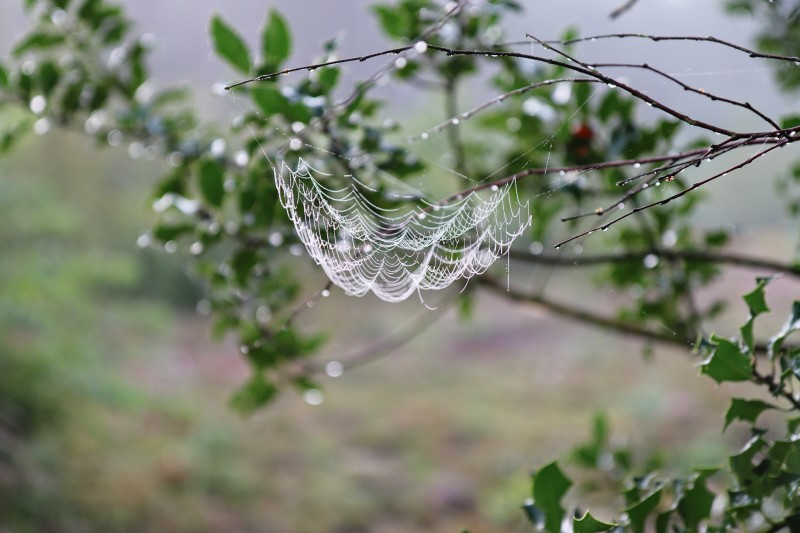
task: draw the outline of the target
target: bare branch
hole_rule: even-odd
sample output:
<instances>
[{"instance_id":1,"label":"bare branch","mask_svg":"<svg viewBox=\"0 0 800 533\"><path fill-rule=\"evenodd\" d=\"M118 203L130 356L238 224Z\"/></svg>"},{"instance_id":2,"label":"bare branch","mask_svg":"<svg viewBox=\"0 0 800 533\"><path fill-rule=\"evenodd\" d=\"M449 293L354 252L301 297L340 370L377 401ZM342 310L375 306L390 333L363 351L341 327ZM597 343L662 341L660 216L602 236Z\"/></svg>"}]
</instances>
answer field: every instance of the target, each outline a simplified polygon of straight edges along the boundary
<instances>
[{"instance_id":1,"label":"bare branch","mask_svg":"<svg viewBox=\"0 0 800 533\"><path fill-rule=\"evenodd\" d=\"M609 18L613 20L621 16L632 8L639 0L627 0L621 5L616 8L609 14Z\"/></svg>"},{"instance_id":2,"label":"bare branch","mask_svg":"<svg viewBox=\"0 0 800 533\"><path fill-rule=\"evenodd\" d=\"M708 252L700 250L674 250L659 248L645 250L612 254L605 254L570 256L542 254L538 255L512 248L509 252L511 258L533 264L548 265L566 267L588 267L618 263L641 262L649 255L654 255L660 258L693 262L706 262L755 269L761 269L793 276L800 277L800 265L789 264L771 260L734 253L716 252Z\"/></svg>"},{"instance_id":3,"label":"bare branch","mask_svg":"<svg viewBox=\"0 0 800 533\"><path fill-rule=\"evenodd\" d=\"M725 176L730 172L744 167L750 164L757 159L778 148L783 147L792 140L783 140L766 149L760 151L740 163L700 181L664 199L655 201L650 203L633 209L607 223L592 228L558 243L554 246L557 249L568 243L599 230L605 231L611 226L637 213L660 205L664 205L693 191L720 177Z\"/></svg>"}]
</instances>

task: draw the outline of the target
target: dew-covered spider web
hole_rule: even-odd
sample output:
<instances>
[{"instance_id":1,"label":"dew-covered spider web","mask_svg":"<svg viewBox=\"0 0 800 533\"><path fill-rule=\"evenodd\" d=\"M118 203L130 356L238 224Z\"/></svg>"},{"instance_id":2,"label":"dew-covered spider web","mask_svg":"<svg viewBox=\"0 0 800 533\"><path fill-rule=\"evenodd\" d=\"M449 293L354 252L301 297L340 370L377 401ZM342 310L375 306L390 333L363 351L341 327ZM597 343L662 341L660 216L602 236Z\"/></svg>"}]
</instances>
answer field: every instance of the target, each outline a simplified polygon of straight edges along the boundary
<instances>
[{"instance_id":1,"label":"dew-covered spider web","mask_svg":"<svg viewBox=\"0 0 800 533\"><path fill-rule=\"evenodd\" d=\"M431 202L416 191L407 191L406 196L416 198L416 207L381 207L370 201L364 191L378 192L351 175L346 175L350 185L334 188L326 185L330 176L301 159L293 169L284 161L273 169L282 203L308 253L334 283L350 295L362 296L370 292L387 302L399 302L420 291L445 289L457 281L484 273L499 257L506 253L514 240L525 231L531 221L528 204L520 202L515 181L483 191L475 190L441 202Z\"/></svg>"}]
</instances>

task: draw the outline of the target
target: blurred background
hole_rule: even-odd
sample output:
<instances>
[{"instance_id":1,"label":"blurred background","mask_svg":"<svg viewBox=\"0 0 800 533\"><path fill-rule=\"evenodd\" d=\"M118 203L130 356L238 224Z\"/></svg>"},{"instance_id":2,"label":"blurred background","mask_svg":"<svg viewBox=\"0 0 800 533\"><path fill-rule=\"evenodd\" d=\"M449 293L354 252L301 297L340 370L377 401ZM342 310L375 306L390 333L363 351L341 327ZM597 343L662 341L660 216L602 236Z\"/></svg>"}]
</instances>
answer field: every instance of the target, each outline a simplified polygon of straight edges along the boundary
<instances>
[{"instance_id":1,"label":"blurred background","mask_svg":"<svg viewBox=\"0 0 800 533\"><path fill-rule=\"evenodd\" d=\"M0 434L0 531L320 532L495 531L528 531L519 506L528 493L528 472L587 439L593 414L607 411L616 440L636 450L658 445L671 450L667 468L721 460L728 443L742 438L735 431L723 438L719 416L729 396L701 379L684 351L658 348L646 358L640 343L512 306L494 297L482 296L468 324L450 312L393 355L324 382L324 402L312 406L290 390L265 410L245 419L227 407L231 395L249 372L234 343L212 341L210 321L195 309L203 294L179 257L135 246L151 220L151 187L163 168L161 161L131 161L124 150L97 149L80 134L55 130L28 140L0 165L0 395L24 423ZM368 1L123 0L139 31L155 36L154 79L158 86L190 86L206 118L228 122L238 111L229 98L218 96L211 87L231 74L211 53L207 37L208 19L217 11L254 42L266 9L276 6L288 18L295 36L294 64L313 60L322 41L340 34L343 56L377 50L386 45L370 15ZM635 32L713 35L747 45L756 30L755 22L726 16L719 1L645 0L615 22L607 17L620 0L571 0L559 2L524 2L527 14L506 29L510 38L522 38L525 31L551 39L572 25L584 33ZM714 198L697 221L741 225L734 247L765 255L791 252L795 228L785 227L775 192L749 179L708 189ZM395 306L337 295L302 319L326 325L332 334L322 359L371 346L419 315L440 318L414 301ZM731 63L731 55L709 46L696 75L755 101L770 114L799 107L773 87L771 72L763 63ZM20 0L5 0L0 6L0 53L4 56L27 25ZM588 271L570 271L548 280L559 292L576 295L592 287ZM386 88L396 109L418 103L410 121L425 127L430 106ZM751 272L732 272L713 290L738 295L752 286ZM658 61L666 69L686 71L690 47L675 47ZM719 328L732 331L745 307L734 307ZM788 281L774 302L784 305L798 289ZM767 177L777 172L778 160L756 168ZM620 54L626 45L605 45L601 54ZM598 301L615 296L607 290L591 288ZM5 324L26 323L24 335ZM464 100L480 102L478 90Z\"/></svg>"}]
</instances>

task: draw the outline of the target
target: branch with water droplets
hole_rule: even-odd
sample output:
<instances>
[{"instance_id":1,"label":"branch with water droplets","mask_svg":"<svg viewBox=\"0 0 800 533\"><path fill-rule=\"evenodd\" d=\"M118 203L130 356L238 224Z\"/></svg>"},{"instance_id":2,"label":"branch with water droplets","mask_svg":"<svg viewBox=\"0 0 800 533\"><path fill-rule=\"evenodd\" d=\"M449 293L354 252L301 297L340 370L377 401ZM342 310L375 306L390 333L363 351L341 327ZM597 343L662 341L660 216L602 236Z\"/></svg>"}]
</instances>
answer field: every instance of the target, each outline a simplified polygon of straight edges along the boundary
<instances>
[{"instance_id":1,"label":"branch with water droplets","mask_svg":"<svg viewBox=\"0 0 800 533\"><path fill-rule=\"evenodd\" d=\"M616 218L611 221L582 232L556 244L555 246L556 250L565 244L589 235L598 230L604 231L608 230L611 226L633 215L645 210L661 205L665 205L672 201L685 195L721 177L725 176L730 172L740 169L750 164L761 157L776 149L784 146L791 142L790 140L783 140L749 157L743 161L707 178L697 182L666 198L649 203L635 208Z\"/></svg>"}]
</instances>

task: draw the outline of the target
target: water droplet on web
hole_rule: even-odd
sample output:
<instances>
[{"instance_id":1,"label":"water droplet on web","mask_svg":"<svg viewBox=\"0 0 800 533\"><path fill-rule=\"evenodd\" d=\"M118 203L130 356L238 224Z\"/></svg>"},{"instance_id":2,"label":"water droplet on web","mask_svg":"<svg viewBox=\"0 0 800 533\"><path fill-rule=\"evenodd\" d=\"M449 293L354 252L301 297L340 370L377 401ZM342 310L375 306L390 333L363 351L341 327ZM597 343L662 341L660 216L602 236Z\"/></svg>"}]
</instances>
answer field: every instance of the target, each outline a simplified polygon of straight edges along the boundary
<instances>
[{"instance_id":1,"label":"water droplet on web","mask_svg":"<svg viewBox=\"0 0 800 533\"><path fill-rule=\"evenodd\" d=\"M326 289L325 289L321 291L321 296L324 298L326 298L330 296L330 290Z\"/></svg>"},{"instance_id":2,"label":"water droplet on web","mask_svg":"<svg viewBox=\"0 0 800 533\"><path fill-rule=\"evenodd\" d=\"M426 214L423 212L421 212L417 214L417 218L420 220L424 220L426 218Z\"/></svg>"},{"instance_id":3,"label":"water droplet on web","mask_svg":"<svg viewBox=\"0 0 800 533\"><path fill-rule=\"evenodd\" d=\"M315 406L321 405L324 401L324 395L320 390L316 389L307 389L303 394L303 398L306 403L310 405Z\"/></svg>"},{"instance_id":4,"label":"water droplet on web","mask_svg":"<svg viewBox=\"0 0 800 533\"><path fill-rule=\"evenodd\" d=\"M407 64L407 60L403 57L400 57L395 60L394 64L395 68L399 69L403 69Z\"/></svg>"},{"instance_id":5,"label":"water droplet on web","mask_svg":"<svg viewBox=\"0 0 800 533\"><path fill-rule=\"evenodd\" d=\"M457 125L461 122L460 121L458 118L454 118L453 120L452 118L451 124L456 125Z\"/></svg>"},{"instance_id":6,"label":"water droplet on web","mask_svg":"<svg viewBox=\"0 0 800 533\"><path fill-rule=\"evenodd\" d=\"M617 207L619 210L623 210L625 208L625 204L623 203L619 203L617 206Z\"/></svg>"},{"instance_id":7,"label":"water droplet on web","mask_svg":"<svg viewBox=\"0 0 800 533\"><path fill-rule=\"evenodd\" d=\"M427 132L423 132L420 136L420 138L424 140L429 138L429 134Z\"/></svg>"},{"instance_id":8,"label":"water droplet on web","mask_svg":"<svg viewBox=\"0 0 800 533\"><path fill-rule=\"evenodd\" d=\"M293 151L298 151L302 149L303 145L302 141L300 139L296 138L292 138L289 144L289 148Z\"/></svg>"},{"instance_id":9,"label":"water droplet on web","mask_svg":"<svg viewBox=\"0 0 800 533\"><path fill-rule=\"evenodd\" d=\"M198 241L196 241L190 245L189 252L193 255L200 255L204 250L204 246L202 242Z\"/></svg>"},{"instance_id":10,"label":"water droplet on web","mask_svg":"<svg viewBox=\"0 0 800 533\"><path fill-rule=\"evenodd\" d=\"M331 361L325 364L325 373L330 377L334 378L339 377L343 375L344 369L343 365L338 361Z\"/></svg>"},{"instance_id":11,"label":"water droplet on web","mask_svg":"<svg viewBox=\"0 0 800 533\"><path fill-rule=\"evenodd\" d=\"M492 191L498 191L499 189L498 185L495 184L490 187L491 192Z\"/></svg>"},{"instance_id":12,"label":"water droplet on web","mask_svg":"<svg viewBox=\"0 0 800 533\"><path fill-rule=\"evenodd\" d=\"M649 187L649 184L648 183L644 183L642 186L642 189L645 189Z\"/></svg>"},{"instance_id":13,"label":"water droplet on web","mask_svg":"<svg viewBox=\"0 0 800 533\"><path fill-rule=\"evenodd\" d=\"M633 168L637 168L635 169L641 168L642 164L638 162L633 165Z\"/></svg>"}]
</instances>

